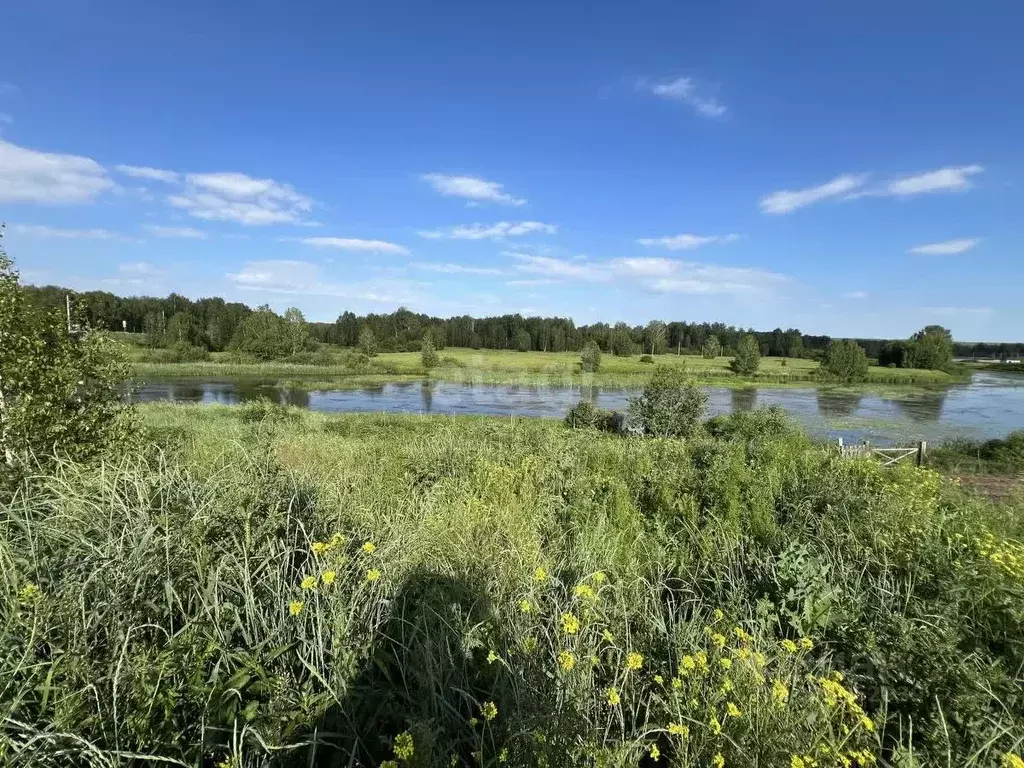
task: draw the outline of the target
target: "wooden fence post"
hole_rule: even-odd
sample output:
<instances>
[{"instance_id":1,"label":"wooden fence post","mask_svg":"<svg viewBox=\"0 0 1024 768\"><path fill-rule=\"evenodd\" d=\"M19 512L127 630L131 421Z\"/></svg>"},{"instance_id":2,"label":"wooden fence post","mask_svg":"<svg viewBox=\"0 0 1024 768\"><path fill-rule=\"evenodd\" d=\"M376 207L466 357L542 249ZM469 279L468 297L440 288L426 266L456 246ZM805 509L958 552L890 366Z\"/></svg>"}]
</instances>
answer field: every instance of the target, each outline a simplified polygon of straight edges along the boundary
<instances>
[{"instance_id":1,"label":"wooden fence post","mask_svg":"<svg viewBox=\"0 0 1024 768\"><path fill-rule=\"evenodd\" d=\"M924 466L925 456L926 456L927 442L923 440L918 442L918 450L916 460L916 466L920 467Z\"/></svg>"}]
</instances>

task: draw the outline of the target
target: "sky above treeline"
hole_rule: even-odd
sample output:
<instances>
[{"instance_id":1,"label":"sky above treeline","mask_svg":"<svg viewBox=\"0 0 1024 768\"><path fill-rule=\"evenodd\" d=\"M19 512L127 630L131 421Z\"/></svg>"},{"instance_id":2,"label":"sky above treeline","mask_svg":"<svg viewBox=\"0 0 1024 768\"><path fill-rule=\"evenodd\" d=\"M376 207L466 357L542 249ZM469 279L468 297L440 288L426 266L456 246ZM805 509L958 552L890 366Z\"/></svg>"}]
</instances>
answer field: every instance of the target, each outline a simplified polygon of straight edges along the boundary
<instances>
[{"instance_id":1,"label":"sky above treeline","mask_svg":"<svg viewBox=\"0 0 1024 768\"><path fill-rule=\"evenodd\" d=\"M1023 339L1024 117L1024 4L1008 0L974 4L944 0L844 4L797 2L462 2L362 2L37 0L5 6L0 64L0 220L8 223L4 242L28 282L135 295L221 296L253 305L299 306L311 320L333 320L341 311L390 312L400 305L435 315L560 315L580 322L715 321L764 329L780 326L836 336L903 337L931 322L948 326L961 341Z\"/></svg>"}]
</instances>

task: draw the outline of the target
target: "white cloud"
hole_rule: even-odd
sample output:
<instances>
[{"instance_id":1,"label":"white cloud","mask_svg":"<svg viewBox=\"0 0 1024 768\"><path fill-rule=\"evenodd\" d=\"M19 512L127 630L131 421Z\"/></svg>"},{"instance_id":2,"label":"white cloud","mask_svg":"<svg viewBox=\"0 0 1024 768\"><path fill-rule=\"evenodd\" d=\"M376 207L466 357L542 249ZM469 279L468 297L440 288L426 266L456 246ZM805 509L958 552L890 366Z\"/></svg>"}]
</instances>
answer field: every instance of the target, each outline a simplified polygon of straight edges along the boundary
<instances>
[{"instance_id":1,"label":"white cloud","mask_svg":"<svg viewBox=\"0 0 1024 768\"><path fill-rule=\"evenodd\" d=\"M478 267L449 263L427 263L416 263L411 266L422 270L448 274L488 275L497 276L508 274L505 270L491 267Z\"/></svg>"},{"instance_id":2,"label":"white cloud","mask_svg":"<svg viewBox=\"0 0 1024 768\"><path fill-rule=\"evenodd\" d=\"M910 249L910 253L925 255L953 255L965 252L975 247L981 240L974 238L963 238L917 246Z\"/></svg>"},{"instance_id":3,"label":"white cloud","mask_svg":"<svg viewBox=\"0 0 1024 768\"><path fill-rule=\"evenodd\" d=\"M190 227L176 227L153 225L144 225L143 229L156 237L165 238L196 239L207 239L208 235L205 231Z\"/></svg>"},{"instance_id":4,"label":"white cloud","mask_svg":"<svg viewBox=\"0 0 1024 768\"><path fill-rule=\"evenodd\" d=\"M138 239L109 230L100 228L84 229L69 229L59 228L42 225L32 225L16 224L11 226L11 232L25 236L49 239L85 239L132 243L140 242Z\"/></svg>"},{"instance_id":5,"label":"white cloud","mask_svg":"<svg viewBox=\"0 0 1024 768\"><path fill-rule=\"evenodd\" d=\"M648 90L655 95L665 99L685 103L694 108L699 114L709 117L720 117L726 113L727 108L715 99L701 92L701 88L695 79L690 77L678 77L678 78L651 84L645 79L639 80L637 87L642 90Z\"/></svg>"},{"instance_id":6,"label":"white cloud","mask_svg":"<svg viewBox=\"0 0 1024 768\"><path fill-rule=\"evenodd\" d=\"M20 89L12 83L6 82L0 82L0 95L9 95L17 93Z\"/></svg>"},{"instance_id":7,"label":"white cloud","mask_svg":"<svg viewBox=\"0 0 1024 768\"><path fill-rule=\"evenodd\" d=\"M410 255L409 248L387 241L331 237L306 237L296 239L296 241L309 246L353 251L374 252L401 255Z\"/></svg>"},{"instance_id":8,"label":"white cloud","mask_svg":"<svg viewBox=\"0 0 1024 768\"><path fill-rule=\"evenodd\" d=\"M696 263L684 263L680 262L672 277L661 277L646 286L652 290L667 293L700 294L724 294L742 296L748 296L773 293L790 281L787 276L763 270L750 268L732 268Z\"/></svg>"},{"instance_id":9,"label":"white cloud","mask_svg":"<svg viewBox=\"0 0 1024 768\"><path fill-rule=\"evenodd\" d=\"M182 193L168 196L168 202L173 206L184 209L192 216L206 220L232 221L248 225L266 225L280 223L296 224L301 222L305 214L312 210L314 200L297 192L291 185L280 183L270 179L257 179L238 172L187 174L185 178L185 189Z\"/></svg>"},{"instance_id":10,"label":"white cloud","mask_svg":"<svg viewBox=\"0 0 1024 768\"><path fill-rule=\"evenodd\" d=\"M105 170L100 164L90 158L73 155L46 153L18 146L0 139L0 203L75 204L92 202L102 193L114 187Z\"/></svg>"},{"instance_id":11,"label":"white cloud","mask_svg":"<svg viewBox=\"0 0 1024 768\"><path fill-rule=\"evenodd\" d=\"M867 299L869 295L867 292L861 291L851 291L841 295L841 298L854 300L858 300Z\"/></svg>"},{"instance_id":12,"label":"white cloud","mask_svg":"<svg viewBox=\"0 0 1024 768\"><path fill-rule=\"evenodd\" d=\"M431 184L436 191L443 195L463 198L477 202L491 202L517 206L524 205L527 201L522 198L515 197L505 192L502 184L470 176L431 173L423 176L423 180Z\"/></svg>"},{"instance_id":13,"label":"white cloud","mask_svg":"<svg viewBox=\"0 0 1024 768\"><path fill-rule=\"evenodd\" d=\"M145 262L136 262L132 263L119 264L118 271L123 274L152 275L156 275L163 274L164 270L152 264Z\"/></svg>"},{"instance_id":14,"label":"white cloud","mask_svg":"<svg viewBox=\"0 0 1024 768\"><path fill-rule=\"evenodd\" d=\"M505 282L505 285L511 287L531 287L558 284L562 281L549 278L539 278L535 279L528 279L510 280Z\"/></svg>"},{"instance_id":15,"label":"white cloud","mask_svg":"<svg viewBox=\"0 0 1024 768\"><path fill-rule=\"evenodd\" d=\"M766 213L775 214L784 214L826 199L846 196L863 185L867 177L863 174L843 174L821 185L797 190L781 190L765 196L760 202L761 210Z\"/></svg>"},{"instance_id":16,"label":"white cloud","mask_svg":"<svg viewBox=\"0 0 1024 768\"><path fill-rule=\"evenodd\" d=\"M120 164L114 167L118 172L131 177L174 184L180 180L180 176L177 172L142 166L136 166Z\"/></svg>"},{"instance_id":17,"label":"white cloud","mask_svg":"<svg viewBox=\"0 0 1024 768\"><path fill-rule=\"evenodd\" d=\"M423 297L413 290L414 285L394 280L337 283L326 281L317 265L310 262L291 260L248 261L238 273L226 274L227 279L242 289L272 293L296 295L325 296L393 305L412 304L422 301Z\"/></svg>"},{"instance_id":18,"label":"white cloud","mask_svg":"<svg viewBox=\"0 0 1024 768\"><path fill-rule=\"evenodd\" d=\"M558 231L558 226L534 221L522 222L500 222L488 225L477 223L444 229L417 232L421 237L434 240L443 239L470 240L493 239L520 236L537 233L554 234Z\"/></svg>"},{"instance_id":19,"label":"white cloud","mask_svg":"<svg viewBox=\"0 0 1024 768\"><path fill-rule=\"evenodd\" d=\"M653 238L641 238L636 242L645 246L661 246L671 250L688 250L697 248L708 244L717 243L721 244L733 242L739 239L739 234L731 233L726 235L711 235L705 236L690 234L683 234Z\"/></svg>"},{"instance_id":20,"label":"white cloud","mask_svg":"<svg viewBox=\"0 0 1024 768\"><path fill-rule=\"evenodd\" d=\"M669 259L661 258L621 258L612 262L615 270L630 275L641 277L663 277L673 274L680 263Z\"/></svg>"},{"instance_id":21,"label":"white cloud","mask_svg":"<svg viewBox=\"0 0 1024 768\"><path fill-rule=\"evenodd\" d=\"M600 269L587 263L534 255L514 253L510 255L520 262L516 268L523 272L543 275L550 278L573 279L596 282L603 282L611 279L611 274L606 270Z\"/></svg>"},{"instance_id":22,"label":"white cloud","mask_svg":"<svg viewBox=\"0 0 1024 768\"><path fill-rule=\"evenodd\" d=\"M0 113L0 124L5 124L9 125L14 123L14 120L12 116L6 113Z\"/></svg>"},{"instance_id":23,"label":"white cloud","mask_svg":"<svg viewBox=\"0 0 1024 768\"><path fill-rule=\"evenodd\" d=\"M955 167L948 167L916 175L903 177L889 182L885 191L889 196L903 197L926 193L961 190L969 188L971 184L970 177L983 171L983 166L974 165Z\"/></svg>"}]
</instances>

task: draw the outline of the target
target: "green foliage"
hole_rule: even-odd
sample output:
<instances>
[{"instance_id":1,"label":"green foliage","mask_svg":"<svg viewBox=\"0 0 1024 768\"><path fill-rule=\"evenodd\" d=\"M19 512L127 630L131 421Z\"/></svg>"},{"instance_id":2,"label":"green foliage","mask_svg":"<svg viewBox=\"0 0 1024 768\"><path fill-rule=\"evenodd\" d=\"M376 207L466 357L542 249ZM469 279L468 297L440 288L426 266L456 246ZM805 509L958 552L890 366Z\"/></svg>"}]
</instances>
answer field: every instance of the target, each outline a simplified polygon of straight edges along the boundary
<instances>
[{"instance_id":1,"label":"green foliage","mask_svg":"<svg viewBox=\"0 0 1024 768\"><path fill-rule=\"evenodd\" d=\"M521 329L516 333L515 340L515 348L520 352L529 352L532 348L532 338L528 331Z\"/></svg>"},{"instance_id":2,"label":"green foliage","mask_svg":"<svg viewBox=\"0 0 1024 768\"><path fill-rule=\"evenodd\" d=\"M726 417L717 439L674 441L625 440L538 420L315 414L263 403L239 408L145 408L149 433L175 447L173 456L127 454L99 469L62 463L24 482L0 520L0 713L4 718L4 761L14 765L218 764L238 766L377 765L397 758L411 766L484 765L717 765L737 766L850 765L936 765L994 768L1020 752L1024 720L1024 562L1019 507L995 509L928 471L837 458L763 412Z\"/></svg>"},{"instance_id":3,"label":"green foliage","mask_svg":"<svg viewBox=\"0 0 1024 768\"><path fill-rule=\"evenodd\" d=\"M953 344L951 332L942 326L934 325L928 325L912 337L913 348L911 356L913 367L925 369L943 370L949 367L952 362L953 354Z\"/></svg>"},{"instance_id":4,"label":"green foliage","mask_svg":"<svg viewBox=\"0 0 1024 768\"><path fill-rule=\"evenodd\" d=\"M310 333L308 324L301 310L295 307L291 307L285 311L283 319L287 323L288 337L291 355L294 355L314 349L315 345Z\"/></svg>"},{"instance_id":5,"label":"green foliage","mask_svg":"<svg viewBox=\"0 0 1024 768\"><path fill-rule=\"evenodd\" d=\"M275 313L267 306L262 306L244 319L239 325L231 341L230 349L260 360L270 360L283 358L292 353L293 349L292 325Z\"/></svg>"},{"instance_id":6,"label":"green foliage","mask_svg":"<svg viewBox=\"0 0 1024 768\"><path fill-rule=\"evenodd\" d=\"M166 358L167 362L179 363L205 361L209 359L209 351L203 346L197 346L186 343L176 343L169 348Z\"/></svg>"},{"instance_id":7,"label":"green foliage","mask_svg":"<svg viewBox=\"0 0 1024 768\"><path fill-rule=\"evenodd\" d=\"M755 337L751 335L747 335L741 338L737 346L735 355L729 366L733 372L740 375L750 376L755 374L760 366L761 356L760 347Z\"/></svg>"},{"instance_id":8,"label":"green foliage","mask_svg":"<svg viewBox=\"0 0 1024 768\"><path fill-rule=\"evenodd\" d=\"M604 431L615 431L618 424L621 420L615 412L596 407L592 402L581 400L568 410L565 421L568 427L579 429L596 429Z\"/></svg>"},{"instance_id":9,"label":"green foliage","mask_svg":"<svg viewBox=\"0 0 1024 768\"><path fill-rule=\"evenodd\" d=\"M588 373L595 373L599 371L601 366L601 351L596 342L590 341L585 345L580 357L582 371Z\"/></svg>"},{"instance_id":10,"label":"green foliage","mask_svg":"<svg viewBox=\"0 0 1024 768\"><path fill-rule=\"evenodd\" d=\"M368 357L374 357L377 353L378 346L376 337L372 330L369 326L364 325L359 333L358 342L358 350Z\"/></svg>"},{"instance_id":11,"label":"green foliage","mask_svg":"<svg viewBox=\"0 0 1024 768\"><path fill-rule=\"evenodd\" d=\"M770 406L747 411L740 411L727 415L719 415L708 421L707 426L709 434L715 438L728 440L737 439L748 441L775 439L786 437L793 439L798 435L798 429L787 419L784 409L779 406Z\"/></svg>"},{"instance_id":12,"label":"green foliage","mask_svg":"<svg viewBox=\"0 0 1024 768\"><path fill-rule=\"evenodd\" d=\"M0 243L0 461L9 468L31 456L41 463L59 455L79 459L92 458L129 434L130 412L123 403L119 387L127 376L127 370L116 343L103 333L89 329L72 317L70 334L66 317L58 310L44 309L31 305L20 287L18 273Z\"/></svg>"},{"instance_id":13,"label":"green foliage","mask_svg":"<svg viewBox=\"0 0 1024 768\"><path fill-rule=\"evenodd\" d=\"M439 357L433 343L432 334L428 333L424 336L421 346L421 363L425 369L431 369L437 367L439 363Z\"/></svg>"},{"instance_id":14,"label":"green foliage","mask_svg":"<svg viewBox=\"0 0 1024 768\"><path fill-rule=\"evenodd\" d=\"M648 354L644 354L639 357L639 362L646 364L652 364L655 362L655 358Z\"/></svg>"},{"instance_id":15,"label":"green foliage","mask_svg":"<svg viewBox=\"0 0 1024 768\"><path fill-rule=\"evenodd\" d=\"M197 347L201 346L205 348L206 342L203 332L189 313L179 312L169 319L161 343L166 346Z\"/></svg>"},{"instance_id":16,"label":"green foliage","mask_svg":"<svg viewBox=\"0 0 1024 768\"><path fill-rule=\"evenodd\" d=\"M710 359L712 360L720 356L722 352L722 347L717 337L711 334L705 341L701 348L701 354L704 359Z\"/></svg>"},{"instance_id":17,"label":"green foliage","mask_svg":"<svg viewBox=\"0 0 1024 768\"><path fill-rule=\"evenodd\" d=\"M640 396L630 402L630 418L645 434L661 437L691 437L696 433L705 414L707 395L700 387L685 378L685 372L675 366L659 365L655 369L649 382Z\"/></svg>"},{"instance_id":18,"label":"green foliage","mask_svg":"<svg viewBox=\"0 0 1024 768\"><path fill-rule=\"evenodd\" d=\"M644 329L644 345L651 355L663 353L665 349L667 334L667 327L664 322L657 320L651 320Z\"/></svg>"},{"instance_id":19,"label":"green foliage","mask_svg":"<svg viewBox=\"0 0 1024 768\"><path fill-rule=\"evenodd\" d=\"M1009 434L1006 438L994 439L982 442L965 439L953 440L931 448L927 454L929 466L956 471L976 472L988 474L1017 475L1024 473L1024 430L1018 430Z\"/></svg>"},{"instance_id":20,"label":"green foliage","mask_svg":"<svg viewBox=\"0 0 1024 768\"><path fill-rule=\"evenodd\" d=\"M822 372L829 377L844 382L862 382L867 379L869 366L866 355L862 347L853 340L832 340L826 348L821 365Z\"/></svg>"}]
</instances>

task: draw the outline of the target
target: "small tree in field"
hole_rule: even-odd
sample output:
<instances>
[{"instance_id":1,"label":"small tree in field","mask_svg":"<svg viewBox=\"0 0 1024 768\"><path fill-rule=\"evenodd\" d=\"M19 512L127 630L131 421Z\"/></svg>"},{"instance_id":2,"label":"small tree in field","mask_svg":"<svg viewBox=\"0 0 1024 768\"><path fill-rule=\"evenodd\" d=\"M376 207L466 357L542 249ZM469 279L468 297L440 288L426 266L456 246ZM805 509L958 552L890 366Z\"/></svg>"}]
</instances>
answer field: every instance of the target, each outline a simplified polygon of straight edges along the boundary
<instances>
[{"instance_id":1,"label":"small tree in field","mask_svg":"<svg viewBox=\"0 0 1024 768\"><path fill-rule=\"evenodd\" d=\"M515 336L515 341L516 349L520 352L527 352L531 350L532 346L532 338L529 332L524 329L519 329Z\"/></svg>"},{"instance_id":2,"label":"small tree in field","mask_svg":"<svg viewBox=\"0 0 1024 768\"><path fill-rule=\"evenodd\" d=\"M702 357L705 359L714 359L721 355L721 345L717 337L712 335L707 338L702 346L701 351Z\"/></svg>"},{"instance_id":3,"label":"small tree in field","mask_svg":"<svg viewBox=\"0 0 1024 768\"><path fill-rule=\"evenodd\" d=\"M374 357L377 353L377 342L374 334L368 325L364 325L360 331L358 339L358 350L369 357Z\"/></svg>"},{"instance_id":4,"label":"small tree in field","mask_svg":"<svg viewBox=\"0 0 1024 768\"><path fill-rule=\"evenodd\" d=\"M759 368L761 356L760 347L754 336L746 335L738 342L736 353L730 364L731 370L740 375L754 375Z\"/></svg>"},{"instance_id":5,"label":"small tree in field","mask_svg":"<svg viewBox=\"0 0 1024 768\"><path fill-rule=\"evenodd\" d=\"M10 467L31 453L38 459L58 454L77 459L91 458L128 433L131 419L118 387L127 378L127 369L115 343L105 333L90 330L73 317L69 333L67 318L61 310L44 310L31 305L19 285L19 276L0 241L0 462Z\"/></svg>"},{"instance_id":6,"label":"small tree in field","mask_svg":"<svg viewBox=\"0 0 1024 768\"><path fill-rule=\"evenodd\" d=\"M432 334L428 332L424 334L421 345L421 363L425 369L430 369L436 367L439 363L439 358L433 342Z\"/></svg>"},{"instance_id":7,"label":"small tree in field","mask_svg":"<svg viewBox=\"0 0 1024 768\"><path fill-rule=\"evenodd\" d=\"M263 305L246 317L238 326L232 338L229 348L260 360L270 360L284 357L292 353L292 329L289 323L272 311L269 306Z\"/></svg>"},{"instance_id":8,"label":"small tree in field","mask_svg":"<svg viewBox=\"0 0 1024 768\"><path fill-rule=\"evenodd\" d=\"M583 372L595 373L600 369L601 361L601 351L597 343L591 340L584 347L581 353L581 366Z\"/></svg>"},{"instance_id":9,"label":"small tree in field","mask_svg":"<svg viewBox=\"0 0 1024 768\"><path fill-rule=\"evenodd\" d=\"M684 372L676 366L661 365L656 367L652 376L641 396L631 401L629 408L630 418L647 434L659 437L689 437L696 433L705 415L707 394L694 383L686 380Z\"/></svg>"},{"instance_id":10,"label":"small tree in field","mask_svg":"<svg viewBox=\"0 0 1024 768\"><path fill-rule=\"evenodd\" d=\"M948 367L952 363L953 355L953 343L951 331L939 325L930 325L915 333L912 339L912 348L911 359L913 368L942 370Z\"/></svg>"},{"instance_id":11,"label":"small tree in field","mask_svg":"<svg viewBox=\"0 0 1024 768\"><path fill-rule=\"evenodd\" d=\"M292 355L314 348L315 344L310 333L309 326L301 310L296 307L292 307L286 310L283 318L288 325L288 336Z\"/></svg>"},{"instance_id":12,"label":"small tree in field","mask_svg":"<svg viewBox=\"0 0 1024 768\"><path fill-rule=\"evenodd\" d=\"M868 361L864 349L853 340L831 340L826 348L820 369L829 376L844 382L861 382L867 379L868 371Z\"/></svg>"}]
</instances>

